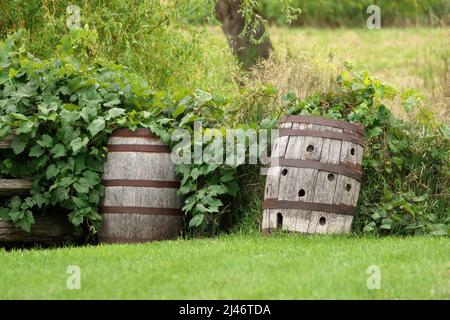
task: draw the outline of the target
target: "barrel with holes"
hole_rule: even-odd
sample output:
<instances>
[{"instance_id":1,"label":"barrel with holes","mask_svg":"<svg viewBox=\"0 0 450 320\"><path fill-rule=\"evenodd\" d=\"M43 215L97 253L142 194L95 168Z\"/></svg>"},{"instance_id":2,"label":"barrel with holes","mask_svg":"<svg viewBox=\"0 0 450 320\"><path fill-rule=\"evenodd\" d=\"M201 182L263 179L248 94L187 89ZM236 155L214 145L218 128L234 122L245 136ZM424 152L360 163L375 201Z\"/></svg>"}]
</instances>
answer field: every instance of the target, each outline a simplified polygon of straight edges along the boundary
<instances>
[{"instance_id":1,"label":"barrel with holes","mask_svg":"<svg viewBox=\"0 0 450 320\"><path fill-rule=\"evenodd\" d=\"M120 243L141 242L170 239L176 238L179 234L182 222L181 207L182 203L180 198L177 194L179 184L174 171L169 148L157 137L153 135L146 129L139 129L134 132L127 129L120 129L113 132L108 142L108 155L104 170L103 181L105 188L105 194L101 209L102 219L102 226L99 232L99 241L105 243Z\"/></svg>"},{"instance_id":2,"label":"barrel with holes","mask_svg":"<svg viewBox=\"0 0 450 320\"><path fill-rule=\"evenodd\" d=\"M364 129L362 125L342 121L310 116L285 116L280 123L279 136L273 146L270 165L267 174L263 207L263 217L262 228L263 232L270 232L275 229L304 233L348 233L355 213L359 194L362 174L361 164L363 153Z\"/></svg>"}]
</instances>

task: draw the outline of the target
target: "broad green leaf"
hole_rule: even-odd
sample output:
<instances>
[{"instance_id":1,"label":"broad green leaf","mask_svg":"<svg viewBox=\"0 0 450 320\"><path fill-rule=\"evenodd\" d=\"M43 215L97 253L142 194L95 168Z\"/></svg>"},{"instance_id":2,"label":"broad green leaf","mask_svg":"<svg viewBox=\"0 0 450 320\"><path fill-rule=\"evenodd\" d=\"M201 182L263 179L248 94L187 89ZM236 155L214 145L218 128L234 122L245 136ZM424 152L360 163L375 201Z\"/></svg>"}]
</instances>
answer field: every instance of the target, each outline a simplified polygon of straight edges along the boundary
<instances>
[{"instance_id":1,"label":"broad green leaf","mask_svg":"<svg viewBox=\"0 0 450 320\"><path fill-rule=\"evenodd\" d=\"M202 214L197 214L191 219L189 223L189 227L197 227L201 225L204 219L204 215Z\"/></svg>"},{"instance_id":2,"label":"broad green leaf","mask_svg":"<svg viewBox=\"0 0 450 320\"><path fill-rule=\"evenodd\" d=\"M107 118L108 120L116 118L120 116L125 113L126 110L122 108L113 108L108 111L108 115Z\"/></svg>"},{"instance_id":3,"label":"broad green leaf","mask_svg":"<svg viewBox=\"0 0 450 320\"><path fill-rule=\"evenodd\" d=\"M80 150L81 150L86 147L89 141L90 140L86 137L85 136L82 140L81 137L78 137L70 142L70 145L72 149L74 155L78 154Z\"/></svg>"},{"instance_id":4,"label":"broad green leaf","mask_svg":"<svg viewBox=\"0 0 450 320\"><path fill-rule=\"evenodd\" d=\"M52 164L48 166L46 172L46 176L47 180L49 180L53 178L59 173L59 169L57 168L55 164Z\"/></svg>"},{"instance_id":5,"label":"broad green leaf","mask_svg":"<svg viewBox=\"0 0 450 320\"><path fill-rule=\"evenodd\" d=\"M182 105L178 105L178 106L172 114L173 119L174 118L176 118L180 115L186 110L186 106Z\"/></svg>"},{"instance_id":6,"label":"broad green leaf","mask_svg":"<svg viewBox=\"0 0 450 320\"><path fill-rule=\"evenodd\" d=\"M85 107L81 110L80 114L83 119L86 123L88 123L94 118L97 116L97 112L96 108L92 107Z\"/></svg>"},{"instance_id":7,"label":"broad green leaf","mask_svg":"<svg viewBox=\"0 0 450 320\"><path fill-rule=\"evenodd\" d=\"M378 127L373 127L375 128L368 129L366 130L365 135L366 139L370 139L379 135L383 132L382 128Z\"/></svg>"},{"instance_id":8,"label":"broad green leaf","mask_svg":"<svg viewBox=\"0 0 450 320\"><path fill-rule=\"evenodd\" d=\"M104 103L104 106L109 107L116 105L119 105L121 103L120 99L116 97L116 98L113 99L106 103Z\"/></svg>"},{"instance_id":9,"label":"broad green leaf","mask_svg":"<svg viewBox=\"0 0 450 320\"><path fill-rule=\"evenodd\" d=\"M53 143L53 139L48 135L47 134L43 134L41 137L37 142L39 145L45 148L49 148L52 147Z\"/></svg>"},{"instance_id":10,"label":"broad green leaf","mask_svg":"<svg viewBox=\"0 0 450 320\"><path fill-rule=\"evenodd\" d=\"M98 118L93 121L93 122L89 124L88 129L92 136L94 136L105 128L105 120L102 118Z\"/></svg>"},{"instance_id":11,"label":"broad green leaf","mask_svg":"<svg viewBox=\"0 0 450 320\"><path fill-rule=\"evenodd\" d=\"M19 227L23 230L27 232L30 232L31 228L31 226L35 221L33 215L31 211L27 210L28 211L25 211L21 219L15 222L15 226Z\"/></svg>"},{"instance_id":12,"label":"broad green leaf","mask_svg":"<svg viewBox=\"0 0 450 320\"><path fill-rule=\"evenodd\" d=\"M17 135L21 134L25 134L30 133L33 129L34 125L33 121L29 120L25 121L23 121L20 125L15 131Z\"/></svg>"},{"instance_id":13,"label":"broad green leaf","mask_svg":"<svg viewBox=\"0 0 450 320\"><path fill-rule=\"evenodd\" d=\"M52 154L54 158L58 158L66 156L67 152L66 153L66 149L64 145L60 143L57 143L51 150L51 154Z\"/></svg>"},{"instance_id":14,"label":"broad green leaf","mask_svg":"<svg viewBox=\"0 0 450 320\"><path fill-rule=\"evenodd\" d=\"M30 149L29 156L30 157L39 157L46 151L39 145L35 145Z\"/></svg>"},{"instance_id":15,"label":"broad green leaf","mask_svg":"<svg viewBox=\"0 0 450 320\"><path fill-rule=\"evenodd\" d=\"M19 139L14 139L11 144L11 147L16 155L17 155L23 152L27 144L27 142Z\"/></svg>"},{"instance_id":16,"label":"broad green leaf","mask_svg":"<svg viewBox=\"0 0 450 320\"><path fill-rule=\"evenodd\" d=\"M2 126L0 129L0 138L3 138L9 135L12 131L10 126L8 125L6 126Z\"/></svg>"}]
</instances>

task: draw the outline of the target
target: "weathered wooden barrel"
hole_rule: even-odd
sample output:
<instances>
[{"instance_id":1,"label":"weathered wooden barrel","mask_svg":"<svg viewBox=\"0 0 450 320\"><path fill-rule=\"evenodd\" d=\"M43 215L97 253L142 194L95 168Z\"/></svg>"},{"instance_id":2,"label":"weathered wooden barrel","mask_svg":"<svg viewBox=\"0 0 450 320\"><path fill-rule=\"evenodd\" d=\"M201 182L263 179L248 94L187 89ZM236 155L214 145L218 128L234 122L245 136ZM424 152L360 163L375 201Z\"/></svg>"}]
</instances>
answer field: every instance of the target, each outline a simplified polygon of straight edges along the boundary
<instances>
[{"instance_id":1,"label":"weathered wooden barrel","mask_svg":"<svg viewBox=\"0 0 450 320\"><path fill-rule=\"evenodd\" d=\"M108 142L108 156L104 168L103 182L105 187L105 194L101 209L102 219L102 226L98 234L100 243L119 243L142 242L175 238L179 235L182 221L181 200L177 193L179 186L174 170L169 148L157 137L153 135L146 129L139 129L134 132L127 129L120 129L113 132Z\"/></svg>"},{"instance_id":2,"label":"weathered wooden barrel","mask_svg":"<svg viewBox=\"0 0 450 320\"><path fill-rule=\"evenodd\" d=\"M348 233L355 213L359 194L362 174L361 162L363 154L364 134L364 126L338 120L333 120L311 116L285 116L280 123L279 136L273 145L271 157L271 162L266 179L263 212L262 231L283 230L304 233Z\"/></svg>"}]
</instances>

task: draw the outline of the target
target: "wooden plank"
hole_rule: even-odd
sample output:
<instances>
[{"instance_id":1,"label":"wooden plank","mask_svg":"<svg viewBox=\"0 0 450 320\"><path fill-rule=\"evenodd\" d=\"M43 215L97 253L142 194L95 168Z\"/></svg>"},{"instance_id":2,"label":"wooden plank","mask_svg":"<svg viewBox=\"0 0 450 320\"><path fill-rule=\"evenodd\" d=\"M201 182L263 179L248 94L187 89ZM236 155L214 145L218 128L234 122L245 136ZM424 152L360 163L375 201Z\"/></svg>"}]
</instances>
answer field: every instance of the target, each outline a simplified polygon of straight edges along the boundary
<instances>
[{"instance_id":1,"label":"wooden plank","mask_svg":"<svg viewBox=\"0 0 450 320\"><path fill-rule=\"evenodd\" d=\"M278 198L280 176L281 176L281 166L272 166L268 168L266 177L265 190L265 198ZM279 137L274 144L272 152L271 157L284 157L286 151L286 147L288 142L288 135L283 137ZM281 128L291 129L291 123L282 123Z\"/></svg>"},{"instance_id":2,"label":"wooden plank","mask_svg":"<svg viewBox=\"0 0 450 320\"><path fill-rule=\"evenodd\" d=\"M68 221L67 215L61 214L46 214L35 216L35 223L32 225L30 233L24 231L16 227L10 222L2 221L0 218L0 245L32 243L49 244L55 244L62 243L65 241L75 239L73 236L74 227Z\"/></svg>"},{"instance_id":3,"label":"wooden plank","mask_svg":"<svg viewBox=\"0 0 450 320\"><path fill-rule=\"evenodd\" d=\"M180 233L182 221L181 216L165 215L148 215L129 213L124 214L109 214L103 215L102 225L98 233L99 241L103 243L118 243L127 242L127 240L133 240L133 242L143 242L156 240L175 239Z\"/></svg>"},{"instance_id":4,"label":"wooden plank","mask_svg":"<svg viewBox=\"0 0 450 320\"><path fill-rule=\"evenodd\" d=\"M24 194L28 193L32 186L32 182L31 179L0 179L0 195L7 195Z\"/></svg>"},{"instance_id":5,"label":"wooden plank","mask_svg":"<svg viewBox=\"0 0 450 320\"><path fill-rule=\"evenodd\" d=\"M116 179L149 180L164 180L173 181L177 180L170 154L168 153L150 153L128 152L110 152L108 155L107 160L104 166L104 172L103 177L105 180Z\"/></svg>"},{"instance_id":6,"label":"wooden plank","mask_svg":"<svg viewBox=\"0 0 450 320\"><path fill-rule=\"evenodd\" d=\"M7 136L2 139L0 139L0 149L7 149L11 148L11 143L13 139L13 136L11 135L9 136Z\"/></svg>"},{"instance_id":7,"label":"wooden plank","mask_svg":"<svg viewBox=\"0 0 450 320\"><path fill-rule=\"evenodd\" d=\"M314 203L332 203L337 183L337 174L331 174L325 171L319 171L318 174L314 192ZM308 228L308 233L316 233L323 234L328 233L328 230L334 228L333 223L335 222L332 217L336 214L326 212L312 211L310 224ZM339 158L341 146L341 141L339 140L324 138L322 142L321 151L319 157L320 162L337 164L339 162ZM324 126L317 126L313 129L323 131L342 132L342 130L340 129Z\"/></svg>"},{"instance_id":8,"label":"wooden plank","mask_svg":"<svg viewBox=\"0 0 450 320\"><path fill-rule=\"evenodd\" d=\"M165 208L181 208L183 204L181 197L177 194L178 190L177 188L164 188L142 187L112 186L114 187L105 187L105 194L103 202L104 206L144 207Z\"/></svg>"}]
</instances>

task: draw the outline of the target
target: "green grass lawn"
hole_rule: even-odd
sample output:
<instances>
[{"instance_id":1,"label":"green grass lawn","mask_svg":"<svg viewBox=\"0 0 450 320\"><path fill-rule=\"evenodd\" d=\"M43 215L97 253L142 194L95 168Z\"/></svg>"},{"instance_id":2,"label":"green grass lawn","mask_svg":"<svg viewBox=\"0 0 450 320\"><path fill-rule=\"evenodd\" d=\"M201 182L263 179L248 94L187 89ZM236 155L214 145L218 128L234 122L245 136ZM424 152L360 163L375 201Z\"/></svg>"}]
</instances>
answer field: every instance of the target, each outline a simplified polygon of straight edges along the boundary
<instances>
[{"instance_id":1,"label":"green grass lawn","mask_svg":"<svg viewBox=\"0 0 450 320\"><path fill-rule=\"evenodd\" d=\"M223 236L219 238L160 242L135 245L112 245L44 250L0 251L0 299L53 299L108 299L112 298L125 299L356 299L446 299L450 298L449 285L450 240L446 238L364 238L285 235L265 236L254 235L250 236ZM81 270L81 290L69 290L66 286L68 265L78 265ZM371 290L367 289L368 268L371 264L379 266L381 273L381 290Z\"/></svg>"}]
</instances>

